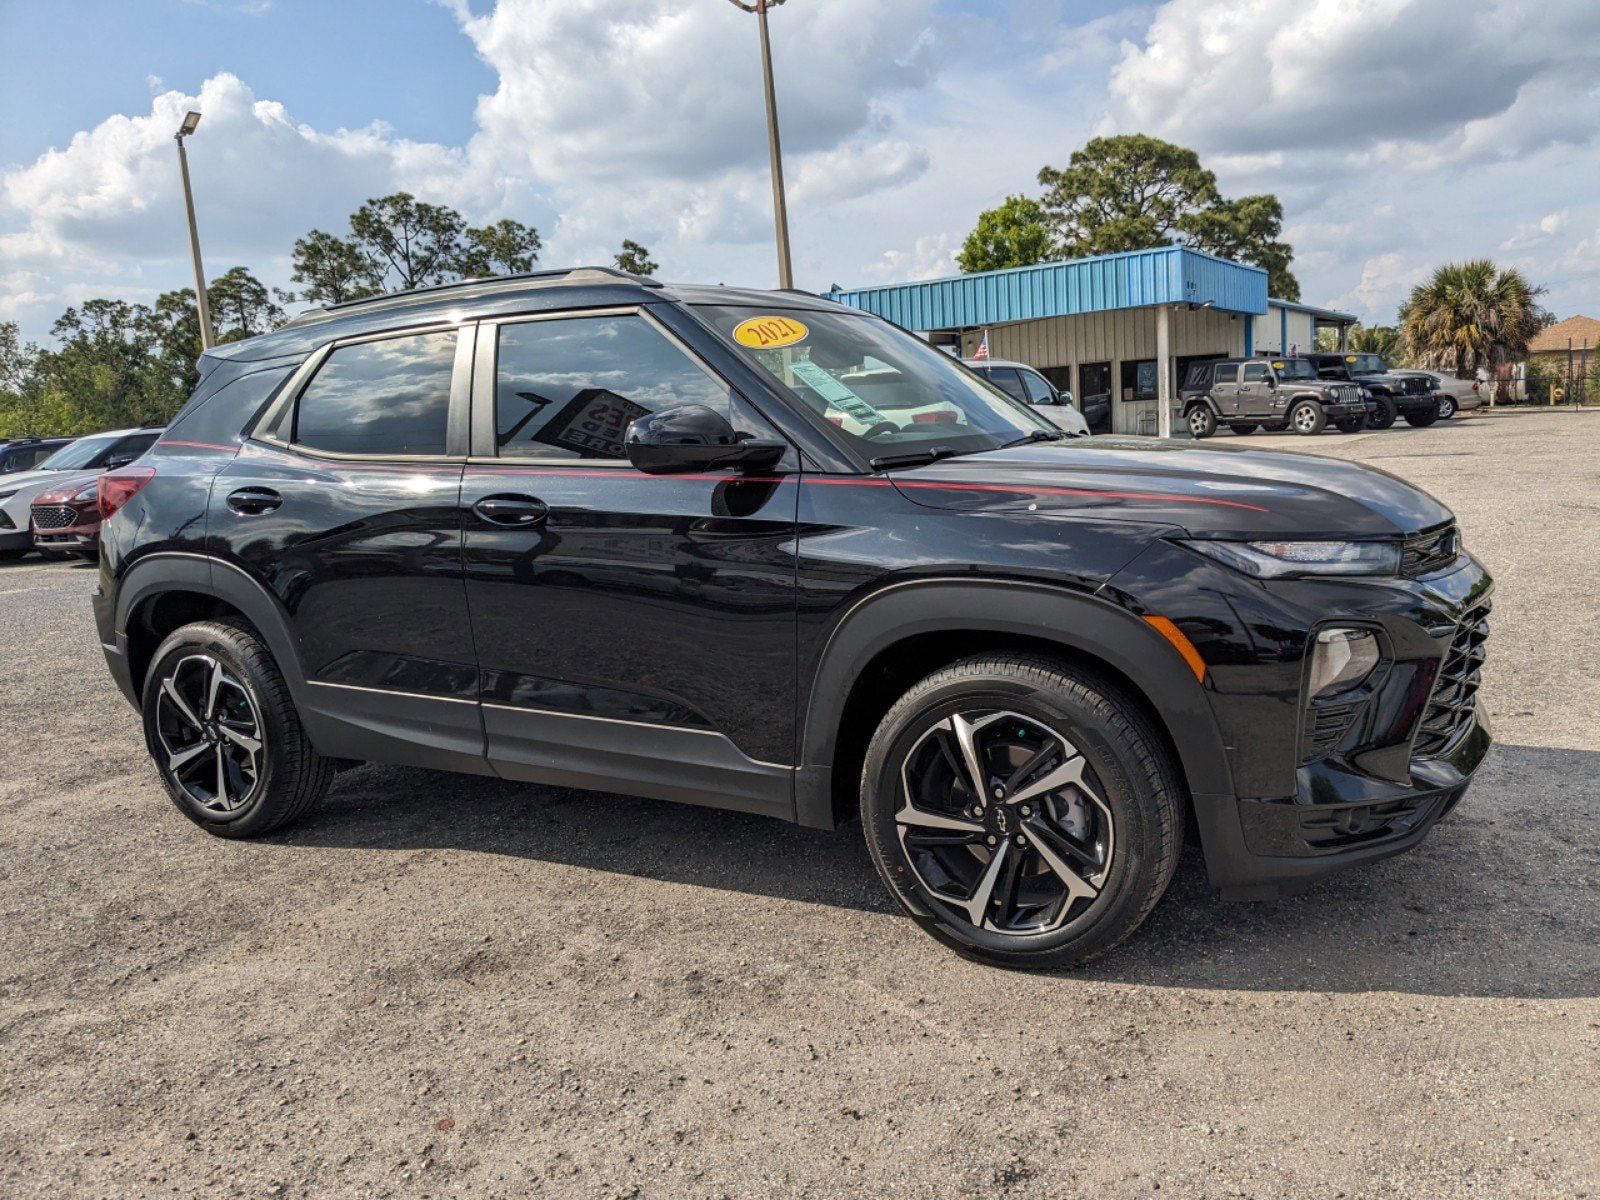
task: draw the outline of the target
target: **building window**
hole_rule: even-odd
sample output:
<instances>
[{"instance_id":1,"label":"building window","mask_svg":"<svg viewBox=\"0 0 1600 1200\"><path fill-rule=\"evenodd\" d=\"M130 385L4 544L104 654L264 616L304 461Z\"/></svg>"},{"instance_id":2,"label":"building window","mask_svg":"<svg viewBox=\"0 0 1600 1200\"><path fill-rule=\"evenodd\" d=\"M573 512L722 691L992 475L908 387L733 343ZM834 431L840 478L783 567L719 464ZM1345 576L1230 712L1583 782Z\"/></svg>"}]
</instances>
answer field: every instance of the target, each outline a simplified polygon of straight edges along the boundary
<instances>
[{"instance_id":1,"label":"building window","mask_svg":"<svg viewBox=\"0 0 1600 1200\"><path fill-rule=\"evenodd\" d=\"M1126 401L1142 401L1153 400L1158 397L1158 381L1157 360L1124 361L1121 365L1121 396Z\"/></svg>"}]
</instances>

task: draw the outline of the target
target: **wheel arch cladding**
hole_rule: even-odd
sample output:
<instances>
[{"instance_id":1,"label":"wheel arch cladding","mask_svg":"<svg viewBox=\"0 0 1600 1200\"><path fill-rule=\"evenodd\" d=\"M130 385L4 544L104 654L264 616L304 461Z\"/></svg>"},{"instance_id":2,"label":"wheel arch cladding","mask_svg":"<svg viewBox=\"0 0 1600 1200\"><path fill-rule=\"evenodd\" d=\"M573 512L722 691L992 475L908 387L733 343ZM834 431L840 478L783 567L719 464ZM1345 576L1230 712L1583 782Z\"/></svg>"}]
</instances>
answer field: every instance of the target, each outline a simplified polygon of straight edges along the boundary
<instances>
[{"instance_id":1,"label":"wheel arch cladding","mask_svg":"<svg viewBox=\"0 0 1600 1200\"><path fill-rule=\"evenodd\" d=\"M866 744L886 709L912 682L973 653L1025 649L1100 672L1143 707L1166 740L1191 795L1231 794L1232 783L1222 739L1203 688L1181 655L1150 625L1108 601L1040 584L941 580L892 585L857 603L832 631L822 651L803 704L796 817L805 826L828 828L851 811Z\"/></svg>"},{"instance_id":2,"label":"wheel arch cladding","mask_svg":"<svg viewBox=\"0 0 1600 1200\"><path fill-rule=\"evenodd\" d=\"M158 553L139 558L126 571L118 587L116 629L126 640L130 676L136 693L157 647L171 631L193 621L233 617L249 624L268 647L297 704L305 681L290 628L275 599L264 587L236 568L196 556Z\"/></svg>"}]
</instances>

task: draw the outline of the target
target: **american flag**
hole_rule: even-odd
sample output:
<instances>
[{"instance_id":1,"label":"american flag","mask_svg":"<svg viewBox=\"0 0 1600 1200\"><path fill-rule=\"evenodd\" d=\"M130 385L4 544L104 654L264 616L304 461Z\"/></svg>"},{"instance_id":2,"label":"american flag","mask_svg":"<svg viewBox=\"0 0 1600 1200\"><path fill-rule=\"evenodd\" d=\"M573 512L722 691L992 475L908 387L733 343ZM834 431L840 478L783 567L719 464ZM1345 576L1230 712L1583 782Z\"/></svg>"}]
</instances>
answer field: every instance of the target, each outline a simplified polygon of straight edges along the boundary
<instances>
[{"instance_id":1,"label":"american flag","mask_svg":"<svg viewBox=\"0 0 1600 1200\"><path fill-rule=\"evenodd\" d=\"M974 360L985 360L989 359L990 355L987 332L985 331L973 356Z\"/></svg>"}]
</instances>

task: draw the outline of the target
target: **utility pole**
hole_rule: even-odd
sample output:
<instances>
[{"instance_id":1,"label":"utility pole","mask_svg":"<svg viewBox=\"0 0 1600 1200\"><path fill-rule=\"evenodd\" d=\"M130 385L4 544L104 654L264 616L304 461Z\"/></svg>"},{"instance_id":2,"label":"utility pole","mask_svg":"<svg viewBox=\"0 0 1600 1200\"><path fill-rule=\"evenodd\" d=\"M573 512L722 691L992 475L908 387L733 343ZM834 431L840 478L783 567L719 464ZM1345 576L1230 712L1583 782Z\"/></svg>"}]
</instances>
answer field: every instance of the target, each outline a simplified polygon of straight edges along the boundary
<instances>
[{"instance_id":1,"label":"utility pole","mask_svg":"<svg viewBox=\"0 0 1600 1200\"><path fill-rule=\"evenodd\" d=\"M190 245L193 265L202 351L208 350L214 345L207 292L184 142L185 137L193 133L197 127L201 117L199 112L189 111L175 136L185 202Z\"/></svg>"},{"instance_id":2,"label":"utility pole","mask_svg":"<svg viewBox=\"0 0 1600 1200\"><path fill-rule=\"evenodd\" d=\"M767 14L769 9L782 4L786 0L729 0L743 11L758 14L774 204L778 264L779 288L790 289L793 285L786 200Z\"/></svg>"}]
</instances>

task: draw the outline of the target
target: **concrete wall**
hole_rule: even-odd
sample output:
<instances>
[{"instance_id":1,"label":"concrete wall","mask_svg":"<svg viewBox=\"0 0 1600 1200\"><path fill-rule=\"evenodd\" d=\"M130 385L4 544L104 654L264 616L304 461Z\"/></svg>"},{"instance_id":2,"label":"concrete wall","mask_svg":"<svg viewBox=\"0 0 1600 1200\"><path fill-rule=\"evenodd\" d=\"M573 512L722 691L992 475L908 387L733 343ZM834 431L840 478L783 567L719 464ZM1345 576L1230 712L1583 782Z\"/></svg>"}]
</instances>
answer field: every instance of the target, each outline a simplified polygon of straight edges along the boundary
<instances>
[{"instance_id":1,"label":"concrete wall","mask_svg":"<svg viewBox=\"0 0 1600 1200\"><path fill-rule=\"evenodd\" d=\"M1080 390L1078 367L1086 363L1110 362L1113 396L1113 431L1120 433L1152 432L1157 405L1153 402L1125 401L1120 398L1121 363L1156 358L1156 308L1142 308L1076 316L1054 317L988 328L991 357L1023 362L1039 368L1071 367L1074 393ZM1193 311L1181 306L1172 312L1172 354L1174 359L1206 355L1242 355L1245 351L1246 318L1211 309ZM982 330L962 335L962 356L970 359L982 338ZM1257 348L1265 317L1255 317ZM1174 389L1182 384L1173 364Z\"/></svg>"}]
</instances>

